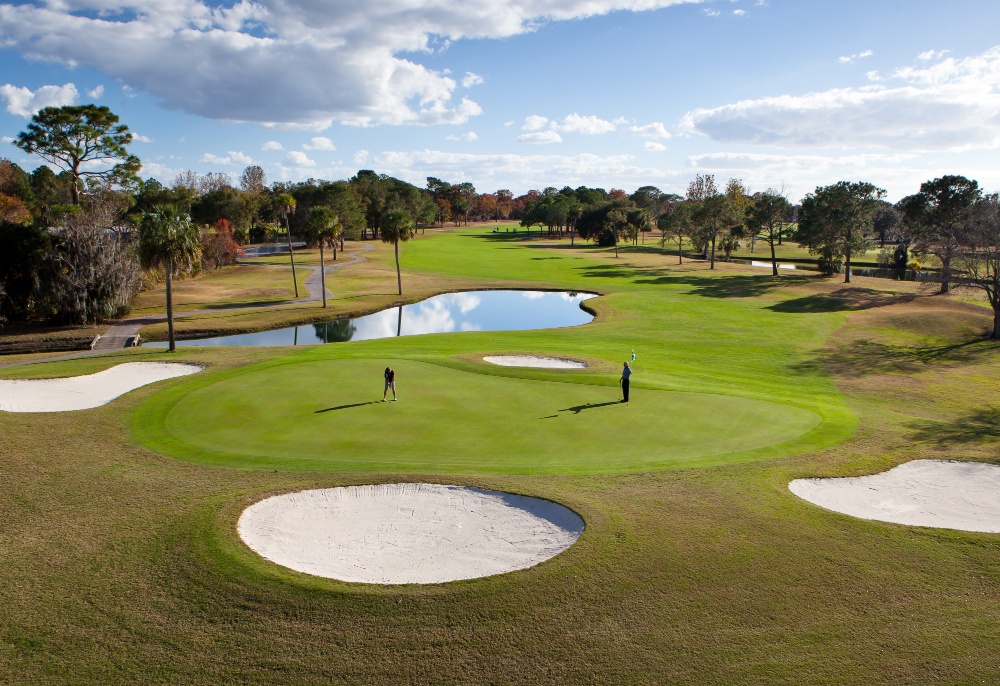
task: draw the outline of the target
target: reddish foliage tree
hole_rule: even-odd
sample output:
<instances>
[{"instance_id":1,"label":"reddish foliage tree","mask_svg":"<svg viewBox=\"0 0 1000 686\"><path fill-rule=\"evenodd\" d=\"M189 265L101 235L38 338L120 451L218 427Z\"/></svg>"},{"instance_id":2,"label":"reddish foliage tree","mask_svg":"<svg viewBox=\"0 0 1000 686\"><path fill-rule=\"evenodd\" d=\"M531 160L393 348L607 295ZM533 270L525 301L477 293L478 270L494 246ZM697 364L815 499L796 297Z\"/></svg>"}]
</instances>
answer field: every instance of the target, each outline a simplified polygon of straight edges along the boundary
<instances>
[{"instance_id":1,"label":"reddish foliage tree","mask_svg":"<svg viewBox=\"0 0 1000 686\"><path fill-rule=\"evenodd\" d=\"M204 226L201 232L202 262L203 268L212 265L216 269L225 265L234 264L238 258L244 256L244 250L235 239L233 230L228 221L221 218L213 223L211 227Z\"/></svg>"},{"instance_id":2,"label":"reddish foliage tree","mask_svg":"<svg viewBox=\"0 0 1000 686\"><path fill-rule=\"evenodd\" d=\"M0 221L13 224L28 225L31 220L31 215L29 210L20 199L9 195L0 194Z\"/></svg>"}]
</instances>

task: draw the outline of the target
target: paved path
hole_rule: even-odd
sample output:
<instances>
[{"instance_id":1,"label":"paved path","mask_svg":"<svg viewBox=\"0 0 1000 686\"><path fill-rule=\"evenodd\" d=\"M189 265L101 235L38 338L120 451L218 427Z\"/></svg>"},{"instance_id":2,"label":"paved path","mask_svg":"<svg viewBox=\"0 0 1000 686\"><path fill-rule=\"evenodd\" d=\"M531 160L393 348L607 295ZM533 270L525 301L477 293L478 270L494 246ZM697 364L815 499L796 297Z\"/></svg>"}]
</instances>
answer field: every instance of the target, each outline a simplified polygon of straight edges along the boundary
<instances>
[{"instance_id":1,"label":"paved path","mask_svg":"<svg viewBox=\"0 0 1000 686\"><path fill-rule=\"evenodd\" d=\"M166 314L159 314L122 320L111 325L105 333L101 335L92 349L38 360L31 360L5 364L0 364L0 368L13 367L46 362L81 358L123 349L132 338L137 335L143 326L166 320ZM175 318L209 313L226 312L281 306L322 301L322 294L320 269L315 267L298 267L312 270L303 283L310 294L296 299L266 303L254 303L207 310L194 310L173 313ZM360 250L352 254L338 253L346 258L325 266L326 276L337 270L366 260L365 254L375 249L375 244L368 242L361 244ZM333 295L327 288L327 299L333 299Z\"/></svg>"}]
</instances>

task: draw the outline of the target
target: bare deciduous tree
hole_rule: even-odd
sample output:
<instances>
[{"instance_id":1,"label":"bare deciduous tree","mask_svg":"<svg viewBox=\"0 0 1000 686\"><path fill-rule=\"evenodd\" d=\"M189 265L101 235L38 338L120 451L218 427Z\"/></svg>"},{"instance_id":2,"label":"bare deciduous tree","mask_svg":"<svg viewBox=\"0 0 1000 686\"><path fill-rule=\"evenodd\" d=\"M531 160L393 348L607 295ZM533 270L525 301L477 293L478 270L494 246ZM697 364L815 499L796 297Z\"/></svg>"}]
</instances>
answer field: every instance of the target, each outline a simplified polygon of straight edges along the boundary
<instances>
[{"instance_id":1,"label":"bare deciduous tree","mask_svg":"<svg viewBox=\"0 0 1000 686\"><path fill-rule=\"evenodd\" d=\"M59 228L54 229L54 244L50 258L53 262L53 279L50 285L50 297L56 316L61 319L83 324L120 317L127 310L140 285L140 271L137 256L126 234L126 228L122 220L127 203L122 196L108 190L83 197L78 210L66 215Z\"/></svg>"},{"instance_id":2,"label":"bare deciduous tree","mask_svg":"<svg viewBox=\"0 0 1000 686\"><path fill-rule=\"evenodd\" d=\"M967 228L960 233L962 245L958 258L958 265L961 270L957 280L963 285L977 288L985 292L994 314L994 320L991 338L1000 340L1000 198L996 193L979 200L973 208Z\"/></svg>"}]
</instances>

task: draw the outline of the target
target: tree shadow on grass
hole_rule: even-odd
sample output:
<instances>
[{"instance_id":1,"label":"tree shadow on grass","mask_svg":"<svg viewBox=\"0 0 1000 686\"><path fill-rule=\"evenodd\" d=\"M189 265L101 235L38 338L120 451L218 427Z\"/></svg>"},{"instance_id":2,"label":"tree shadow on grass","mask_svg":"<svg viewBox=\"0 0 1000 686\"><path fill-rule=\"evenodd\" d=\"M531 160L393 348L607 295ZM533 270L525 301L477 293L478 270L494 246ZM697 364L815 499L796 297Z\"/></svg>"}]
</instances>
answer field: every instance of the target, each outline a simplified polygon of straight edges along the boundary
<instances>
[{"instance_id":1,"label":"tree shadow on grass","mask_svg":"<svg viewBox=\"0 0 1000 686\"><path fill-rule=\"evenodd\" d=\"M767 309L777 312L794 313L822 313L842 311L856 311L912 302L919 296L915 294L891 294L866 288L846 287L828 294L818 294L787 300L771 305Z\"/></svg>"},{"instance_id":2,"label":"tree shadow on grass","mask_svg":"<svg viewBox=\"0 0 1000 686\"><path fill-rule=\"evenodd\" d=\"M974 411L954 422L920 421L908 425L914 431L910 438L915 440L935 443L943 447L987 441L1000 441L1000 407L992 406Z\"/></svg>"},{"instance_id":3,"label":"tree shadow on grass","mask_svg":"<svg viewBox=\"0 0 1000 686\"><path fill-rule=\"evenodd\" d=\"M806 373L827 372L843 378L858 378L873 374L884 374L888 373L905 374L918 372L934 364L957 364L973 362L996 348L987 341L976 339L946 345L914 347L894 346L870 340L854 340L832 349L818 351L814 356L791 367L793 371Z\"/></svg>"},{"instance_id":4,"label":"tree shadow on grass","mask_svg":"<svg viewBox=\"0 0 1000 686\"><path fill-rule=\"evenodd\" d=\"M373 404L377 404L383 401L368 401L368 402L349 404L342 405L323 409L315 411L316 414L359 407Z\"/></svg>"},{"instance_id":5,"label":"tree shadow on grass","mask_svg":"<svg viewBox=\"0 0 1000 686\"><path fill-rule=\"evenodd\" d=\"M815 277L796 275L784 275L777 277L769 275L721 275L713 277L686 274L664 275L651 277L647 274L644 278L637 278L634 283L652 285L678 285L691 287L691 294L711 298L748 298L767 294L777 289L806 283Z\"/></svg>"}]
</instances>

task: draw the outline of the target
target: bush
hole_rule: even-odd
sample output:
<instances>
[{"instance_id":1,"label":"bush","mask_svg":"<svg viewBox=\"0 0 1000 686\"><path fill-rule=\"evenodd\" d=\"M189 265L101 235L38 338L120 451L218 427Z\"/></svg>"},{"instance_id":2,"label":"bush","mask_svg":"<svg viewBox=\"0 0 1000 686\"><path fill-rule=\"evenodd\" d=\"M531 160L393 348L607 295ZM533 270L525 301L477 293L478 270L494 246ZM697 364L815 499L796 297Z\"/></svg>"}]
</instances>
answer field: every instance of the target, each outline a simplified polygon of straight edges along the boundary
<instances>
[{"instance_id":1,"label":"bush","mask_svg":"<svg viewBox=\"0 0 1000 686\"><path fill-rule=\"evenodd\" d=\"M818 265L821 272L826 275L830 275L842 273L844 265L843 259L839 256L827 255L821 255L818 261Z\"/></svg>"},{"instance_id":2,"label":"bush","mask_svg":"<svg viewBox=\"0 0 1000 686\"><path fill-rule=\"evenodd\" d=\"M210 265L216 269L223 266L235 263L238 258L244 255L244 250L237 241L232 228L227 220L219 219L210 227L203 227L201 231L201 244L202 252L201 267L206 270Z\"/></svg>"}]
</instances>

